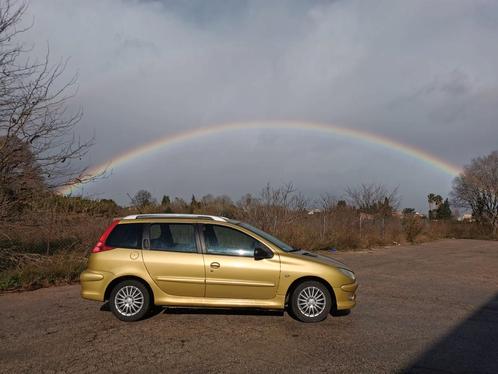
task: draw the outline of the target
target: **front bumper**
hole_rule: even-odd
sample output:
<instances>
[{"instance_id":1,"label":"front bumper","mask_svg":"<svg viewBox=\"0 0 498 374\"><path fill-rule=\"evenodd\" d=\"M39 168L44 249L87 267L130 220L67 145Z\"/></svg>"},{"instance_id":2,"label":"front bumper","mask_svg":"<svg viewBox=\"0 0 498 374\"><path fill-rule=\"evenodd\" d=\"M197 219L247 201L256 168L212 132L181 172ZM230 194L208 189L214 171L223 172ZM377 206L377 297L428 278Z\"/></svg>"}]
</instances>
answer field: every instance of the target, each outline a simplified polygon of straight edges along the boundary
<instances>
[{"instance_id":1,"label":"front bumper","mask_svg":"<svg viewBox=\"0 0 498 374\"><path fill-rule=\"evenodd\" d=\"M113 278L113 274L108 272L100 271L95 271L85 270L80 274L81 296L86 299L100 301L104 301L105 296L105 292L109 283L110 283Z\"/></svg>"},{"instance_id":2,"label":"front bumper","mask_svg":"<svg viewBox=\"0 0 498 374\"><path fill-rule=\"evenodd\" d=\"M346 284L336 288L334 288L334 291L336 299L336 304L337 310L342 310L349 309L353 308L356 304L356 291L358 287L358 283L355 281L354 283Z\"/></svg>"}]
</instances>

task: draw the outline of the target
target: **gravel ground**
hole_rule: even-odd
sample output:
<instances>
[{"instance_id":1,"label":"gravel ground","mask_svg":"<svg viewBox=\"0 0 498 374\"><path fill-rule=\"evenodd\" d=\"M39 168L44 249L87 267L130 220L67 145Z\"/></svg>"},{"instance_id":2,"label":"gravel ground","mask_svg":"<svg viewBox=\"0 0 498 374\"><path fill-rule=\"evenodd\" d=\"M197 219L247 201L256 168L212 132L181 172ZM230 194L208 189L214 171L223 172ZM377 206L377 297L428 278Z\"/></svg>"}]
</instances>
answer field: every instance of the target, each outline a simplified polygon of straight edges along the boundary
<instances>
[{"instance_id":1,"label":"gravel ground","mask_svg":"<svg viewBox=\"0 0 498 374\"><path fill-rule=\"evenodd\" d=\"M402 246L365 251L328 254L348 263L356 272L360 283L357 307L348 315L329 318L320 324L300 324L285 313L229 310L165 309L145 320L135 323L123 323L114 318L105 305L80 299L78 285L52 288L0 296L0 372L163 372L342 372L353 373L392 372L449 372L498 373L498 242L467 240L446 240L415 246Z\"/></svg>"}]
</instances>

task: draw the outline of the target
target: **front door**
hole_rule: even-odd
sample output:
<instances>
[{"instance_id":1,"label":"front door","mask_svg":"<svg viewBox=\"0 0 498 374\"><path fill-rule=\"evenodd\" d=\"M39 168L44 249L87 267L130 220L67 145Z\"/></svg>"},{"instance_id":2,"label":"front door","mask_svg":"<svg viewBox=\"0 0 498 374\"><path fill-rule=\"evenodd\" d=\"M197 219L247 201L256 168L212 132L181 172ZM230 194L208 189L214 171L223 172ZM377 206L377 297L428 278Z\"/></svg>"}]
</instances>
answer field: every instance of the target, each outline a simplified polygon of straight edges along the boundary
<instances>
[{"instance_id":1,"label":"front door","mask_svg":"<svg viewBox=\"0 0 498 374\"><path fill-rule=\"evenodd\" d=\"M205 293L205 267L202 253L198 249L196 240L195 227L193 224L174 223L155 223L148 225L144 237L147 242L143 251L143 256L146 268L154 281L166 294L177 296L203 297Z\"/></svg>"},{"instance_id":2,"label":"front door","mask_svg":"<svg viewBox=\"0 0 498 374\"><path fill-rule=\"evenodd\" d=\"M202 225L202 234L204 245L204 257L206 269L206 297L215 298L248 299L270 299L275 297L280 273L280 263L278 254L274 254L272 258L254 260L254 249L258 247L263 249L271 254L271 250L254 238L238 230L229 227L218 225Z\"/></svg>"}]
</instances>

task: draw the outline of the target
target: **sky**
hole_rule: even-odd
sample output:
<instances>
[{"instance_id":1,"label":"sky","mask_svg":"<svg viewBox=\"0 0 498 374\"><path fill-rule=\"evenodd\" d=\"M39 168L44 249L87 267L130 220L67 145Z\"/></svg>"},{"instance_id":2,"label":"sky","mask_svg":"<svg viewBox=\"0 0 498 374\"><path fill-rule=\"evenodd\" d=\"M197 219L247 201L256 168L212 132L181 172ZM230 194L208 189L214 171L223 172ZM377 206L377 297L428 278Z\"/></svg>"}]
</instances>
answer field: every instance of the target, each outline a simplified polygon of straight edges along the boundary
<instances>
[{"instance_id":1,"label":"sky","mask_svg":"<svg viewBox=\"0 0 498 374\"><path fill-rule=\"evenodd\" d=\"M95 136L95 144L81 165L94 166L158 138L190 130L228 123L286 121L329 124L368 132L416 147L458 166L498 148L498 2L481 0L401 1L303 1L243 1L31 0L25 20L34 24L22 37L35 57L44 55L48 44L52 61L69 58L65 79L78 73L78 92L72 100L72 108L82 108L84 115L76 131L83 138ZM109 169L106 177L76 191L95 198L112 198L125 205L138 189L148 189L159 200L163 194L190 199L191 195L226 194L236 199L246 193L257 194L268 181L275 186L291 181L305 195L314 199L326 193L342 198L346 187L366 183L381 183L390 188L398 187L403 206L425 211L428 192L448 195L454 175L395 150L349 138L303 129L253 129L219 133L177 143Z\"/></svg>"}]
</instances>

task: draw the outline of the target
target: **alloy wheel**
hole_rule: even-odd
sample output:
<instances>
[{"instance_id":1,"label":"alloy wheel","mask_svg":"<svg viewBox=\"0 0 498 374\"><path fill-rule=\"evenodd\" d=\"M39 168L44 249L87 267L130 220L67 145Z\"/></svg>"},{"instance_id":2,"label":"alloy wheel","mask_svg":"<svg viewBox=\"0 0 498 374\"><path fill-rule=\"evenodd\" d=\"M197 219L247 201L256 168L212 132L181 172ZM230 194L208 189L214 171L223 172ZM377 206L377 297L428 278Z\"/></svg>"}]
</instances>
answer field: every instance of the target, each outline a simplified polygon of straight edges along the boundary
<instances>
[{"instance_id":1,"label":"alloy wheel","mask_svg":"<svg viewBox=\"0 0 498 374\"><path fill-rule=\"evenodd\" d=\"M324 310L326 306L326 299L325 295L322 290L316 287L312 286L305 288L299 293L297 303L299 310L304 316L312 318L317 316L321 314Z\"/></svg>"},{"instance_id":2,"label":"alloy wheel","mask_svg":"<svg viewBox=\"0 0 498 374\"><path fill-rule=\"evenodd\" d=\"M131 285L127 285L121 288L120 288L115 297L115 306L117 311L124 316L128 316L127 317L136 315L142 308L144 304L144 296L142 292L138 287Z\"/></svg>"}]
</instances>

